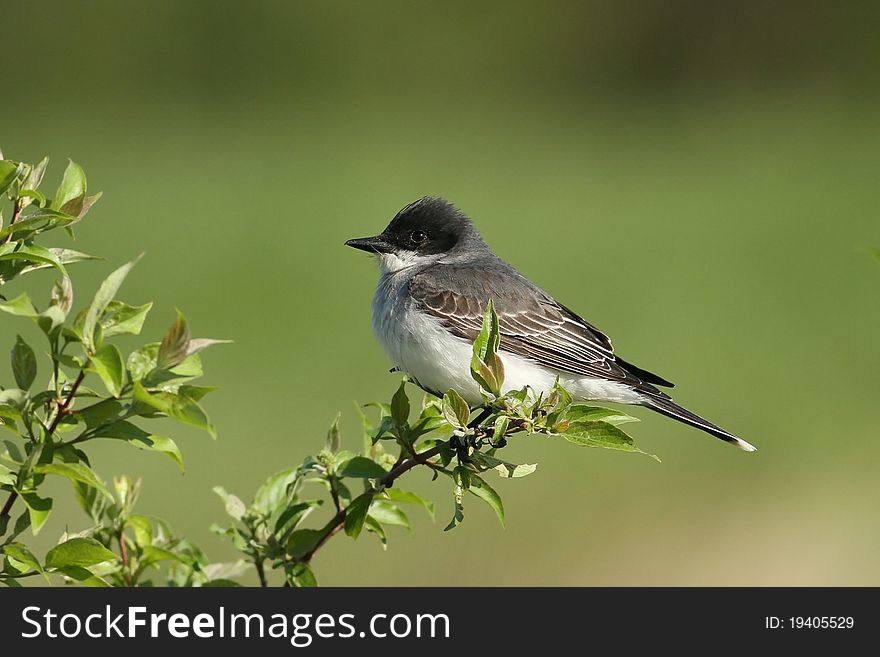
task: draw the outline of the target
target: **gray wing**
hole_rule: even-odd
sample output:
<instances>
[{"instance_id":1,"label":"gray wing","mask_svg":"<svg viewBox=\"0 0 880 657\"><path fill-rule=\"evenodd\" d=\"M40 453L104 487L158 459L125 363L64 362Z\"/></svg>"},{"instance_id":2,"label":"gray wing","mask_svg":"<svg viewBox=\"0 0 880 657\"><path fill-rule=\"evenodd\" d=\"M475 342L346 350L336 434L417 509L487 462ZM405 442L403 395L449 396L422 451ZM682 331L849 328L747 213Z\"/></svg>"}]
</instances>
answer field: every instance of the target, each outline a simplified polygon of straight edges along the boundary
<instances>
[{"instance_id":1,"label":"gray wing","mask_svg":"<svg viewBox=\"0 0 880 657\"><path fill-rule=\"evenodd\" d=\"M502 349L561 371L622 382L647 393L663 395L648 382L671 385L660 377L630 365L615 356L610 339L606 335L542 291L505 263L498 261L489 266L436 265L414 276L410 288L412 296L421 309L439 319L451 333L472 342L480 332L486 301L491 299L498 315Z\"/></svg>"}]
</instances>

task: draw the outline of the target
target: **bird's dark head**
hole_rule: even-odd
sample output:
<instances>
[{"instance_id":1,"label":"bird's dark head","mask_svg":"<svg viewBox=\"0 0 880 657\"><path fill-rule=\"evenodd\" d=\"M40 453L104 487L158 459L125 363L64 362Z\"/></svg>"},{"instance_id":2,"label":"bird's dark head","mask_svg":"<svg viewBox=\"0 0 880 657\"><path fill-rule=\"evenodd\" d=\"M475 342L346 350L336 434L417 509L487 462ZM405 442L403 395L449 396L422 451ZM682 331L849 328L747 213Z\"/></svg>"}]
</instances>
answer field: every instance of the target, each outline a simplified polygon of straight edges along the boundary
<instances>
[{"instance_id":1,"label":"bird's dark head","mask_svg":"<svg viewBox=\"0 0 880 657\"><path fill-rule=\"evenodd\" d=\"M446 254L469 246L476 247L484 245L470 219L453 205L444 199L432 197L425 197L406 206L400 210L381 234L374 237L352 239L347 241L345 245L381 255L391 255L409 262L422 257Z\"/></svg>"}]
</instances>

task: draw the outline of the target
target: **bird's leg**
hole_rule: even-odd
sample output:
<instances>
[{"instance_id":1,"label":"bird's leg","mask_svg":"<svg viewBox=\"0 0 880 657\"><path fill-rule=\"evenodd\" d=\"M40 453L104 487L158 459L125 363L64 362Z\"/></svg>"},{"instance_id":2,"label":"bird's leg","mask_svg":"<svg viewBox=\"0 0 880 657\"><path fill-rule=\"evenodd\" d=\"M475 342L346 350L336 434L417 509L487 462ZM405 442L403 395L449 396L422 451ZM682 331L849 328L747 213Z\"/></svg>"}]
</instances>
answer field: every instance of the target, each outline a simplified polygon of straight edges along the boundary
<instances>
[{"instance_id":1,"label":"bird's leg","mask_svg":"<svg viewBox=\"0 0 880 657\"><path fill-rule=\"evenodd\" d=\"M479 449L479 443L480 437L474 434L480 431L482 422L486 420L492 413L491 407L483 407L480 413L467 425L468 435L462 436L453 436L450 443L456 451L459 462L468 463L472 462L471 453Z\"/></svg>"},{"instance_id":2,"label":"bird's leg","mask_svg":"<svg viewBox=\"0 0 880 657\"><path fill-rule=\"evenodd\" d=\"M468 424L468 428L474 430L479 428L483 421L485 421L492 413L492 408L487 406L483 407L479 415L475 418Z\"/></svg>"}]
</instances>

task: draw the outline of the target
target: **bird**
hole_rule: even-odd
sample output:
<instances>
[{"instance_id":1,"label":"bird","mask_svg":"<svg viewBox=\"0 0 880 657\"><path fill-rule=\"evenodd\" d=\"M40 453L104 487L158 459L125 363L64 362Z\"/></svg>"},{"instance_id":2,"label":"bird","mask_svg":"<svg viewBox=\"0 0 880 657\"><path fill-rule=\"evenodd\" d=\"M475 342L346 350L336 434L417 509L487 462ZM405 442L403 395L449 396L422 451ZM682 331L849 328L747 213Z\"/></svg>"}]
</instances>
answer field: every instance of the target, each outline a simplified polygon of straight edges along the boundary
<instances>
[{"instance_id":1,"label":"bird","mask_svg":"<svg viewBox=\"0 0 880 657\"><path fill-rule=\"evenodd\" d=\"M473 407L484 404L480 389L470 372L472 346L481 329L485 310L490 299L498 318L500 340L498 355L503 363L505 390L520 390L527 386L537 394L548 394L557 382L579 401L606 402L643 406L698 429L751 453L756 447L676 403L661 387L671 388L675 384L616 355L610 337L550 295L493 252L465 213L443 198L426 196L401 208L380 235L346 240L345 245L374 254L379 264L379 279L372 301L372 325L379 342L396 369L403 372L423 389L438 396L453 388Z\"/></svg>"}]
</instances>

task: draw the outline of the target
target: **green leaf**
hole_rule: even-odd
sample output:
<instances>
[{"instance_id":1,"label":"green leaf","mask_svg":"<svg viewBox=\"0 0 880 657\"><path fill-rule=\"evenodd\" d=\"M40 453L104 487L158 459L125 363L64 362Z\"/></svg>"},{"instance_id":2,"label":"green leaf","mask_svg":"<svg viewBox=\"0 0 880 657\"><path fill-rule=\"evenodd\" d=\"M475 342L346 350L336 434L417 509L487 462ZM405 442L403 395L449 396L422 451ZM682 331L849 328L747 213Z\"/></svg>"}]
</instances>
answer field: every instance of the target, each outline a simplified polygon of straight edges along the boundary
<instances>
[{"instance_id":1,"label":"green leaf","mask_svg":"<svg viewBox=\"0 0 880 657\"><path fill-rule=\"evenodd\" d=\"M373 498L373 492L369 491L357 497L353 500L346 509L344 524L344 530L347 535L355 539L360 535Z\"/></svg>"},{"instance_id":2,"label":"green leaf","mask_svg":"<svg viewBox=\"0 0 880 657\"><path fill-rule=\"evenodd\" d=\"M470 417L470 409L467 403L456 390L451 389L443 396L442 403L442 414L447 421L456 428L461 429L466 428Z\"/></svg>"},{"instance_id":3,"label":"green leaf","mask_svg":"<svg viewBox=\"0 0 880 657\"><path fill-rule=\"evenodd\" d=\"M8 301L0 300L0 311L19 316L31 318L36 318L39 314L33 305L31 300L27 294L23 293L13 299Z\"/></svg>"},{"instance_id":4,"label":"green leaf","mask_svg":"<svg viewBox=\"0 0 880 657\"><path fill-rule=\"evenodd\" d=\"M28 508L28 513L33 535L36 536L40 531L47 520L53 506L53 502L51 498L41 498L35 493L25 493L21 492L20 496Z\"/></svg>"},{"instance_id":5,"label":"green leaf","mask_svg":"<svg viewBox=\"0 0 880 657\"><path fill-rule=\"evenodd\" d=\"M81 219L86 215L93 205L99 201L102 198L103 192L99 192L93 195L84 197L82 201L81 205L79 209L78 216Z\"/></svg>"},{"instance_id":6,"label":"green leaf","mask_svg":"<svg viewBox=\"0 0 880 657\"><path fill-rule=\"evenodd\" d=\"M402 526L410 529L410 523L404 511L394 504L390 502L380 499L376 499L372 503L367 514L381 524Z\"/></svg>"},{"instance_id":7,"label":"green leaf","mask_svg":"<svg viewBox=\"0 0 880 657\"><path fill-rule=\"evenodd\" d=\"M187 351L191 338L191 334L186 319L178 309L176 318L167 331L159 347L156 367L161 370L170 369L183 362L187 355Z\"/></svg>"},{"instance_id":8,"label":"green leaf","mask_svg":"<svg viewBox=\"0 0 880 657\"><path fill-rule=\"evenodd\" d=\"M387 535L382 525L374 518L368 515L365 521L364 526L368 531L377 535L384 549L387 549Z\"/></svg>"},{"instance_id":9,"label":"green leaf","mask_svg":"<svg viewBox=\"0 0 880 657\"><path fill-rule=\"evenodd\" d=\"M80 482L98 490L106 495L107 497L112 499L112 495L105 485L89 467L83 463L49 463L34 466L33 471L40 474L54 475L64 477L76 482Z\"/></svg>"},{"instance_id":10,"label":"green leaf","mask_svg":"<svg viewBox=\"0 0 880 657\"><path fill-rule=\"evenodd\" d=\"M64 566L56 569L53 573L64 576L79 582L88 587L110 587L110 584L100 577L94 574L86 568L78 566Z\"/></svg>"},{"instance_id":11,"label":"green leaf","mask_svg":"<svg viewBox=\"0 0 880 657\"><path fill-rule=\"evenodd\" d=\"M103 281L85 315L82 332L83 342L89 353L94 353L96 349L95 340L95 330L102 315L114 298L127 275L140 258L140 257L120 267L112 273Z\"/></svg>"},{"instance_id":12,"label":"green leaf","mask_svg":"<svg viewBox=\"0 0 880 657\"><path fill-rule=\"evenodd\" d=\"M156 369L159 343L148 343L130 354L127 360L127 366L130 372L132 381L141 381L146 388L156 386L180 379L191 379L199 377L203 374L200 355L196 354L190 356L177 366L167 371Z\"/></svg>"},{"instance_id":13,"label":"green leaf","mask_svg":"<svg viewBox=\"0 0 880 657\"><path fill-rule=\"evenodd\" d=\"M80 482L74 482L73 486L76 498L80 506L89 516L97 524L105 507L104 502L106 498L100 495L96 489Z\"/></svg>"},{"instance_id":14,"label":"green leaf","mask_svg":"<svg viewBox=\"0 0 880 657\"><path fill-rule=\"evenodd\" d=\"M134 306L115 300L110 302L101 317L100 322L105 339L120 334L126 334L139 335L148 313L152 307L152 302L147 303L140 306Z\"/></svg>"},{"instance_id":15,"label":"green leaf","mask_svg":"<svg viewBox=\"0 0 880 657\"><path fill-rule=\"evenodd\" d=\"M37 364L35 354L33 350L19 335L11 352L11 362L13 374L18 387L24 390L28 390L33 383L37 372Z\"/></svg>"},{"instance_id":16,"label":"green leaf","mask_svg":"<svg viewBox=\"0 0 880 657\"><path fill-rule=\"evenodd\" d=\"M473 355L479 359L485 361L488 355L497 351L500 341L500 337L497 317L492 300L488 301L485 309L480 332L474 342L473 347Z\"/></svg>"},{"instance_id":17,"label":"green leaf","mask_svg":"<svg viewBox=\"0 0 880 657\"><path fill-rule=\"evenodd\" d=\"M170 392L148 392L139 382L135 382L133 388L133 395L135 400L141 402L154 409L185 424L205 430L212 438L216 438L216 432L207 415L197 401L183 394L178 389L178 394Z\"/></svg>"},{"instance_id":18,"label":"green leaf","mask_svg":"<svg viewBox=\"0 0 880 657\"><path fill-rule=\"evenodd\" d=\"M29 190L37 190L42 182L49 161L48 157L44 157L40 162L32 167L22 184L22 188Z\"/></svg>"},{"instance_id":19,"label":"green leaf","mask_svg":"<svg viewBox=\"0 0 880 657\"><path fill-rule=\"evenodd\" d=\"M130 372L132 381L142 381L147 374L152 371L155 367L159 343L150 343L139 348L131 353L127 359L126 364L127 368Z\"/></svg>"},{"instance_id":20,"label":"green leaf","mask_svg":"<svg viewBox=\"0 0 880 657\"><path fill-rule=\"evenodd\" d=\"M295 504L285 509L278 518L275 523L273 532L279 542L284 544L292 531L311 513L311 511L322 504L322 500L310 500L302 503Z\"/></svg>"},{"instance_id":21,"label":"green leaf","mask_svg":"<svg viewBox=\"0 0 880 657\"><path fill-rule=\"evenodd\" d=\"M152 523L148 517L138 514L129 517L126 524L133 530L135 537L135 544L141 547L152 545L153 539L153 528Z\"/></svg>"},{"instance_id":22,"label":"green leaf","mask_svg":"<svg viewBox=\"0 0 880 657\"><path fill-rule=\"evenodd\" d=\"M14 182L20 173L21 171L21 165L17 163L7 160L0 160L0 194L6 191Z\"/></svg>"},{"instance_id":23,"label":"green leaf","mask_svg":"<svg viewBox=\"0 0 880 657\"><path fill-rule=\"evenodd\" d=\"M376 462L366 457L360 456L355 456L341 465L337 473L343 477L364 478L378 478L387 474L386 470Z\"/></svg>"},{"instance_id":24,"label":"green leaf","mask_svg":"<svg viewBox=\"0 0 880 657\"><path fill-rule=\"evenodd\" d=\"M474 460L481 462L489 469L496 471L501 476L507 478L517 478L526 476L535 472L538 464L523 464L517 465L496 458L488 454L482 453L475 453L473 456Z\"/></svg>"},{"instance_id":25,"label":"green leaf","mask_svg":"<svg viewBox=\"0 0 880 657\"><path fill-rule=\"evenodd\" d=\"M298 562L291 567L287 574L288 582L294 587L317 587L318 583L309 565L302 562Z\"/></svg>"},{"instance_id":26,"label":"green leaf","mask_svg":"<svg viewBox=\"0 0 880 657\"><path fill-rule=\"evenodd\" d=\"M22 187L19 191L18 196L19 202L24 208L34 203L36 203L39 208L44 208L48 205L49 201L43 193L35 190Z\"/></svg>"},{"instance_id":27,"label":"green leaf","mask_svg":"<svg viewBox=\"0 0 880 657\"><path fill-rule=\"evenodd\" d=\"M405 381L401 381L400 386L393 396L391 404L391 413L395 426L402 431L408 422L410 410L410 403L405 388Z\"/></svg>"},{"instance_id":28,"label":"green leaf","mask_svg":"<svg viewBox=\"0 0 880 657\"><path fill-rule=\"evenodd\" d=\"M388 488L383 491L384 496L395 502L413 504L421 506L429 513L432 518L434 517L434 503L430 500L425 499L414 493L396 488Z\"/></svg>"},{"instance_id":29,"label":"green leaf","mask_svg":"<svg viewBox=\"0 0 880 657\"><path fill-rule=\"evenodd\" d=\"M272 475L261 485L256 494L253 505L254 509L267 516L272 514L283 504L287 504L287 493L289 486L293 484L296 480L298 475L297 468L289 468L276 473Z\"/></svg>"},{"instance_id":30,"label":"green leaf","mask_svg":"<svg viewBox=\"0 0 880 657\"><path fill-rule=\"evenodd\" d=\"M210 346L221 344L229 344L233 342L232 340L224 339L202 338L194 338L190 340L185 356L189 357L198 352Z\"/></svg>"},{"instance_id":31,"label":"green leaf","mask_svg":"<svg viewBox=\"0 0 880 657\"><path fill-rule=\"evenodd\" d=\"M600 421L588 421L571 424L562 435L568 441L581 446L598 447L627 451L637 451L632 438L612 424Z\"/></svg>"},{"instance_id":32,"label":"green leaf","mask_svg":"<svg viewBox=\"0 0 880 657\"><path fill-rule=\"evenodd\" d=\"M0 553L5 554L7 558L11 558L18 562L27 568L39 572L43 572L43 569L39 561L30 551L26 546L20 543L8 543L5 545L0 546ZM19 571L24 573L24 570Z\"/></svg>"},{"instance_id":33,"label":"green leaf","mask_svg":"<svg viewBox=\"0 0 880 657\"><path fill-rule=\"evenodd\" d=\"M472 376L483 390L495 396L500 396L504 378L504 370L502 361L497 354L500 344L500 333L498 320L493 303L489 300L486 307L480 332L474 342L473 349L473 354L470 367Z\"/></svg>"},{"instance_id":34,"label":"green leaf","mask_svg":"<svg viewBox=\"0 0 880 657\"><path fill-rule=\"evenodd\" d=\"M194 401L199 401L207 395L217 390L217 386L196 386L184 384L178 387L178 394Z\"/></svg>"},{"instance_id":35,"label":"green leaf","mask_svg":"<svg viewBox=\"0 0 880 657\"><path fill-rule=\"evenodd\" d=\"M619 425L632 422L638 422L639 419L624 413L618 410L578 403L574 403L566 407L562 415L563 420L573 423L600 421L615 425Z\"/></svg>"},{"instance_id":36,"label":"green leaf","mask_svg":"<svg viewBox=\"0 0 880 657\"><path fill-rule=\"evenodd\" d=\"M229 493L221 486L216 486L212 489L224 501L226 513L236 521L240 521L246 512L246 507L243 501L238 497Z\"/></svg>"},{"instance_id":37,"label":"green leaf","mask_svg":"<svg viewBox=\"0 0 880 657\"><path fill-rule=\"evenodd\" d=\"M50 305L46 310L41 313L36 319L37 324L47 337L52 339L51 334L55 329L63 324L65 320L65 315L60 305Z\"/></svg>"},{"instance_id":38,"label":"green leaf","mask_svg":"<svg viewBox=\"0 0 880 657\"><path fill-rule=\"evenodd\" d=\"M341 449L341 437L339 429L339 421L342 413L337 413L335 418L329 429L325 443L326 449L335 455Z\"/></svg>"},{"instance_id":39,"label":"green leaf","mask_svg":"<svg viewBox=\"0 0 880 657\"><path fill-rule=\"evenodd\" d=\"M228 578L237 577L246 573L253 569L253 564L242 559L232 562L209 563L203 566L203 573L213 581L224 581L229 582ZM241 586L234 582L231 584L226 584L226 586Z\"/></svg>"},{"instance_id":40,"label":"green leaf","mask_svg":"<svg viewBox=\"0 0 880 657\"><path fill-rule=\"evenodd\" d=\"M463 496L470 486L471 474L468 470L461 466L456 466L453 470L451 474L453 481L454 513L453 517L449 523L443 530L448 531L455 528L464 520L463 505Z\"/></svg>"},{"instance_id":41,"label":"green leaf","mask_svg":"<svg viewBox=\"0 0 880 657\"><path fill-rule=\"evenodd\" d=\"M324 530L308 529L293 531L286 545L286 551L290 554L299 559L314 549L324 534Z\"/></svg>"},{"instance_id":42,"label":"green leaf","mask_svg":"<svg viewBox=\"0 0 880 657\"><path fill-rule=\"evenodd\" d=\"M88 429L93 429L98 427L117 417L123 409L122 403L114 399L105 399L97 403L84 408L78 411L76 415L80 421L84 422Z\"/></svg>"},{"instance_id":43,"label":"green leaf","mask_svg":"<svg viewBox=\"0 0 880 657\"><path fill-rule=\"evenodd\" d=\"M8 459L17 464L24 463L25 458L19 449L18 445L9 440L4 440L3 443L6 448L6 452L2 454L3 457Z\"/></svg>"},{"instance_id":44,"label":"green leaf","mask_svg":"<svg viewBox=\"0 0 880 657\"><path fill-rule=\"evenodd\" d=\"M443 416L439 404L435 407L430 407L424 410L415 424L411 426L407 435L408 440L413 442L422 436L438 429L448 427L448 423Z\"/></svg>"},{"instance_id":45,"label":"green leaf","mask_svg":"<svg viewBox=\"0 0 880 657\"><path fill-rule=\"evenodd\" d=\"M500 497L495 490L478 475L470 474L470 484L468 491L485 502L495 513L502 525L505 526L504 511L502 502Z\"/></svg>"},{"instance_id":46,"label":"green leaf","mask_svg":"<svg viewBox=\"0 0 880 657\"><path fill-rule=\"evenodd\" d=\"M566 408L572 404L573 400L572 395L560 384L558 376L547 400L557 409Z\"/></svg>"},{"instance_id":47,"label":"green leaf","mask_svg":"<svg viewBox=\"0 0 880 657\"><path fill-rule=\"evenodd\" d=\"M191 339L190 330L184 316L177 310L177 317L166 333L158 349L156 367L160 370L170 370L176 367L198 352L214 344L231 343L227 340L204 338Z\"/></svg>"},{"instance_id":48,"label":"green leaf","mask_svg":"<svg viewBox=\"0 0 880 657\"><path fill-rule=\"evenodd\" d=\"M141 449L159 452L165 454L174 460L182 472L185 470L181 453L175 442L170 438L150 433L125 420L119 420L96 432L94 438L107 438L124 440Z\"/></svg>"},{"instance_id":49,"label":"green leaf","mask_svg":"<svg viewBox=\"0 0 880 657\"><path fill-rule=\"evenodd\" d=\"M97 373L109 393L116 398L120 396L125 380L125 366L122 355L115 345L107 343L101 346L91 358L89 370Z\"/></svg>"},{"instance_id":50,"label":"green leaf","mask_svg":"<svg viewBox=\"0 0 880 657\"><path fill-rule=\"evenodd\" d=\"M117 515L123 516L128 515L136 502L139 495L141 480L132 480L127 474L113 479L114 490L118 503L119 508Z\"/></svg>"},{"instance_id":51,"label":"green leaf","mask_svg":"<svg viewBox=\"0 0 880 657\"><path fill-rule=\"evenodd\" d=\"M444 529L444 531L449 531L453 529L463 522L464 518L463 507L462 501L459 497L454 500L454 514L448 525Z\"/></svg>"},{"instance_id":52,"label":"green leaf","mask_svg":"<svg viewBox=\"0 0 880 657\"><path fill-rule=\"evenodd\" d=\"M18 517L15 522L11 533L7 536L5 540L12 541L24 532L27 528L31 526L31 513L30 509L25 509ZM10 516L0 516L0 535L5 535ZM36 535L36 530L33 534Z\"/></svg>"},{"instance_id":53,"label":"green leaf","mask_svg":"<svg viewBox=\"0 0 880 657\"><path fill-rule=\"evenodd\" d=\"M629 452L646 453L636 447L632 438L614 425L601 421L581 422L571 424L562 435L568 441L581 446L611 449ZM656 456L649 455L658 460Z\"/></svg>"},{"instance_id":54,"label":"green leaf","mask_svg":"<svg viewBox=\"0 0 880 657\"><path fill-rule=\"evenodd\" d=\"M47 250L49 256L54 258L54 262L63 265L84 261L95 260L99 260L100 258L73 250L64 248L51 247ZM50 262L40 261L26 266L20 271L23 273L49 268L57 265Z\"/></svg>"},{"instance_id":55,"label":"green leaf","mask_svg":"<svg viewBox=\"0 0 880 657\"><path fill-rule=\"evenodd\" d=\"M64 277L53 285L50 301L50 307L42 315L51 317L52 321L51 331L56 326L64 322L71 309L73 302L73 292L72 283L69 278ZM58 311L58 316L53 316L48 313L53 310ZM43 329L48 334L49 330Z\"/></svg>"},{"instance_id":56,"label":"green leaf","mask_svg":"<svg viewBox=\"0 0 880 657\"><path fill-rule=\"evenodd\" d=\"M506 415L500 415L495 420L493 424L493 432L490 441L493 445L501 445L506 439L509 428L509 417Z\"/></svg>"},{"instance_id":57,"label":"green leaf","mask_svg":"<svg viewBox=\"0 0 880 657\"><path fill-rule=\"evenodd\" d=\"M143 548L140 563L141 567L152 565L160 562L167 561L180 563L188 566L192 562L185 555L176 553L170 550L152 545L148 545Z\"/></svg>"},{"instance_id":58,"label":"green leaf","mask_svg":"<svg viewBox=\"0 0 880 657\"><path fill-rule=\"evenodd\" d=\"M56 268L64 277L68 276L65 268L62 262L58 259L56 255L49 250L34 244L29 246L16 242L10 242L0 246L0 261L23 261ZM29 269L37 269L42 267L32 267Z\"/></svg>"},{"instance_id":59,"label":"green leaf","mask_svg":"<svg viewBox=\"0 0 880 657\"><path fill-rule=\"evenodd\" d=\"M76 202L79 198L79 210L70 214L78 214L82 206L82 200L87 189L87 183L85 174L81 166L70 160L66 168L60 185L50 206L53 209L58 210L68 206L71 201Z\"/></svg>"},{"instance_id":60,"label":"green leaf","mask_svg":"<svg viewBox=\"0 0 880 657\"><path fill-rule=\"evenodd\" d=\"M58 569L72 566L76 567L85 568L107 561L118 561L117 555L104 547L96 540L92 538L75 537L67 540L51 549L46 556L46 568Z\"/></svg>"},{"instance_id":61,"label":"green leaf","mask_svg":"<svg viewBox=\"0 0 880 657\"><path fill-rule=\"evenodd\" d=\"M5 390L0 390L0 404L12 406L20 410L23 410L27 401L27 393L20 389L14 388L10 388Z\"/></svg>"},{"instance_id":62,"label":"green leaf","mask_svg":"<svg viewBox=\"0 0 880 657\"><path fill-rule=\"evenodd\" d=\"M5 227L0 232L0 239L7 239L11 234L15 241L29 240L38 234L59 227L64 227L78 222L78 217L50 209L41 209Z\"/></svg>"}]
</instances>

